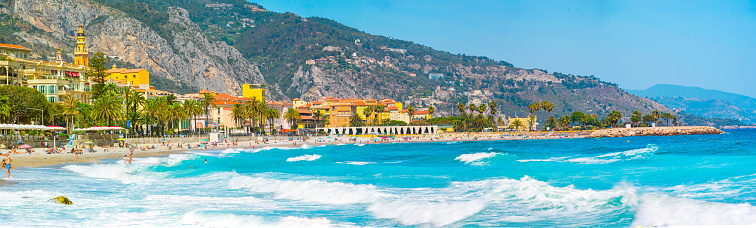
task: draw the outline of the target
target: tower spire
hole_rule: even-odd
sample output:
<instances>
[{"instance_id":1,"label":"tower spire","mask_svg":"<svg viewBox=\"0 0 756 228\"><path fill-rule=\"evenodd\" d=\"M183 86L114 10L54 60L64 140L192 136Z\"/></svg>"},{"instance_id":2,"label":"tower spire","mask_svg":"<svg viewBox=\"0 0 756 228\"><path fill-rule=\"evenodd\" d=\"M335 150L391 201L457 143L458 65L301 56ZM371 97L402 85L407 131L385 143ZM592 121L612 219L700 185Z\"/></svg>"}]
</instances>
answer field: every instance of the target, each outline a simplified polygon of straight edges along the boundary
<instances>
[{"instance_id":1,"label":"tower spire","mask_svg":"<svg viewBox=\"0 0 756 228\"><path fill-rule=\"evenodd\" d=\"M77 34L77 38L76 49L74 53L75 59L75 64L78 65L88 66L88 58L89 54L86 49L86 44L84 32L82 23L81 25L80 23L79 29Z\"/></svg>"}]
</instances>

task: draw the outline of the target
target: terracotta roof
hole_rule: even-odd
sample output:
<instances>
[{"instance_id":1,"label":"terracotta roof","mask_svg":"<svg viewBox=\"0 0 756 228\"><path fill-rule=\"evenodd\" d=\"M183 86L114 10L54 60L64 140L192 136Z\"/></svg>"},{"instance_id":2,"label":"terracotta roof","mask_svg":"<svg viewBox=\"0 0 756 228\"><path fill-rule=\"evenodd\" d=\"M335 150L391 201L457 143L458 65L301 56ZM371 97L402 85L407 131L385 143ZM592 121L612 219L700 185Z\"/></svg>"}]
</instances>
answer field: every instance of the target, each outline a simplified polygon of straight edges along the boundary
<instances>
[{"instance_id":1,"label":"terracotta roof","mask_svg":"<svg viewBox=\"0 0 756 228\"><path fill-rule=\"evenodd\" d=\"M119 73L124 71L128 69L125 68L119 68L115 69L110 69L105 72L107 73Z\"/></svg>"},{"instance_id":2,"label":"terracotta roof","mask_svg":"<svg viewBox=\"0 0 756 228\"><path fill-rule=\"evenodd\" d=\"M293 101L302 101L298 98L294 98Z\"/></svg>"},{"instance_id":3,"label":"terracotta roof","mask_svg":"<svg viewBox=\"0 0 756 228\"><path fill-rule=\"evenodd\" d=\"M0 43L0 47L10 48L26 50L30 50L30 49L20 46L17 45L5 44Z\"/></svg>"},{"instance_id":4,"label":"terracotta roof","mask_svg":"<svg viewBox=\"0 0 756 228\"><path fill-rule=\"evenodd\" d=\"M216 102L212 102L216 105L232 105L239 104L241 103L230 101L214 101Z\"/></svg>"},{"instance_id":5,"label":"terracotta roof","mask_svg":"<svg viewBox=\"0 0 756 228\"><path fill-rule=\"evenodd\" d=\"M303 120L314 120L314 118L310 116L300 116L300 119Z\"/></svg>"},{"instance_id":6,"label":"terracotta roof","mask_svg":"<svg viewBox=\"0 0 756 228\"><path fill-rule=\"evenodd\" d=\"M322 102L318 101L313 101L312 104L316 104L317 105L322 104Z\"/></svg>"},{"instance_id":7,"label":"terracotta roof","mask_svg":"<svg viewBox=\"0 0 756 228\"><path fill-rule=\"evenodd\" d=\"M126 69L125 71L121 72L122 74L131 73L137 73L143 70L146 70L144 69Z\"/></svg>"},{"instance_id":8,"label":"terracotta roof","mask_svg":"<svg viewBox=\"0 0 756 228\"><path fill-rule=\"evenodd\" d=\"M298 113L303 114L301 113L308 114L312 114L312 111L305 109L297 109Z\"/></svg>"},{"instance_id":9,"label":"terracotta roof","mask_svg":"<svg viewBox=\"0 0 756 228\"><path fill-rule=\"evenodd\" d=\"M392 107L388 107L388 110L398 110L398 108L394 106L390 106Z\"/></svg>"},{"instance_id":10,"label":"terracotta roof","mask_svg":"<svg viewBox=\"0 0 756 228\"><path fill-rule=\"evenodd\" d=\"M427 110L422 110L424 111L417 111L413 114L416 115L425 115L429 113Z\"/></svg>"}]
</instances>

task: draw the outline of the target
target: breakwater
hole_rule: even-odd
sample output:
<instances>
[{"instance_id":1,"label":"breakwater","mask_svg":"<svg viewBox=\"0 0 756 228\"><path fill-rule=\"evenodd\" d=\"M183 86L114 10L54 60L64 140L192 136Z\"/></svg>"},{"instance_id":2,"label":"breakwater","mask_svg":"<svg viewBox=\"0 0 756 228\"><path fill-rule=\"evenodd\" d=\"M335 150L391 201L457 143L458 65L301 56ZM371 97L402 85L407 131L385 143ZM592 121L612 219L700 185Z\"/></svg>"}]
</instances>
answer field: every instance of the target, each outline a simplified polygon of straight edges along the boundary
<instances>
[{"instance_id":1,"label":"breakwater","mask_svg":"<svg viewBox=\"0 0 756 228\"><path fill-rule=\"evenodd\" d=\"M594 138L609 137L645 136L660 136L683 135L713 134L720 134L724 132L714 127L704 126L677 126L675 127L650 127L628 128L617 128L597 130L591 133L588 137Z\"/></svg>"}]
</instances>

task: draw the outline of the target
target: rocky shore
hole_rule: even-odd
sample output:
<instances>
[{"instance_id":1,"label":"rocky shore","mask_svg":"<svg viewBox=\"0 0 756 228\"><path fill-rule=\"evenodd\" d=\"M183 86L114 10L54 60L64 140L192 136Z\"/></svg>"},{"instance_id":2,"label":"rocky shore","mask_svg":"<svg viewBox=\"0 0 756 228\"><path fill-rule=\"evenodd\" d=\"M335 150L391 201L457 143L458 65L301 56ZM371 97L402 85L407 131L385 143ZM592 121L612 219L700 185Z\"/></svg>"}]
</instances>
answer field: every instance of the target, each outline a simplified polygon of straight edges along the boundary
<instances>
[{"instance_id":1,"label":"rocky shore","mask_svg":"<svg viewBox=\"0 0 756 228\"><path fill-rule=\"evenodd\" d=\"M591 133L588 137L594 138L609 137L645 136L660 136L683 135L712 134L720 134L724 132L714 127L704 126L678 126L676 127L651 127L629 128L618 128L597 130Z\"/></svg>"}]
</instances>

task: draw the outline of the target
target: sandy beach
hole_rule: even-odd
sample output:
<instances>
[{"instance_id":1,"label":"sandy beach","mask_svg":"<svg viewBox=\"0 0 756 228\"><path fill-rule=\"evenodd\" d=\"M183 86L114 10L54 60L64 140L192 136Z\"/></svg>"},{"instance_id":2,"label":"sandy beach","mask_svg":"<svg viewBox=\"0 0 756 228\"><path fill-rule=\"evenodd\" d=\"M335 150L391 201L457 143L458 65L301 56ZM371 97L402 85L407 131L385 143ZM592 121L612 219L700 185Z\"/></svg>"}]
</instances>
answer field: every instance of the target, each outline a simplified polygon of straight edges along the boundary
<instances>
[{"instance_id":1,"label":"sandy beach","mask_svg":"<svg viewBox=\"0 0 756 228\"><path fill-rule=\"evenodd\" d=\"M215 146L209 145L207 150L242 149L272 147L298 147L305 144L313 146L335 144L350 144L359 143L363 144L384 143L436 142L461 141L506 140L550 139L569 138L582 138L587 136L585 132L581 133L577 132L539 132L527 133L477 132L475 133L444 133L436 135L416 135L398 136L394 138L372 137L366 136L350 137L346 136L332 137L325 136L319 137L310 137L305 140L294 136L292 140L272 140L264 143L251 141L238 142L236 146L229 142L221 142ZM31 154L25 152L9 155L13 158L12 169L23 167L41 167L72 163L94 163L108 159L120 159L129 154L129 148L112 148L94 147L95 152L85 151L77 157L67 148L65 153L55 153L49 154L41 148L34 149ZM182 153L189 151L204 150L197 147L199 143L191 143L192 149L187 149L187 143L183 143L183 149L177 147L177 142L168 142L164 145L160 144L156 145L134 145L138 148L153 147L155 149L134 149L134 157L144 157L165 156L169 154ZM0 150L4 155L11 150Z\"/></svg>"}]
</instances>

